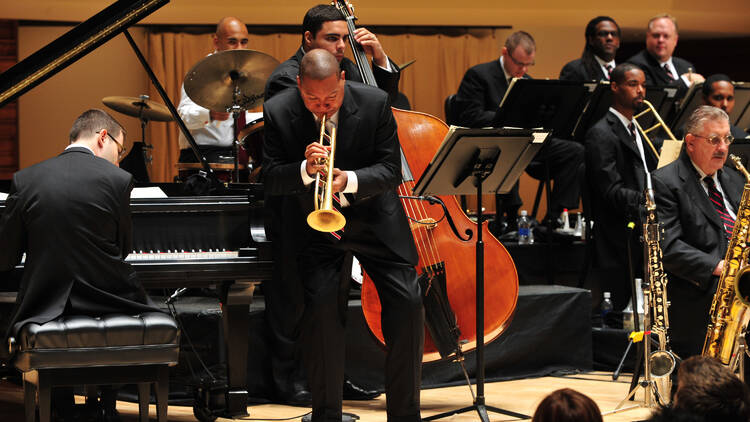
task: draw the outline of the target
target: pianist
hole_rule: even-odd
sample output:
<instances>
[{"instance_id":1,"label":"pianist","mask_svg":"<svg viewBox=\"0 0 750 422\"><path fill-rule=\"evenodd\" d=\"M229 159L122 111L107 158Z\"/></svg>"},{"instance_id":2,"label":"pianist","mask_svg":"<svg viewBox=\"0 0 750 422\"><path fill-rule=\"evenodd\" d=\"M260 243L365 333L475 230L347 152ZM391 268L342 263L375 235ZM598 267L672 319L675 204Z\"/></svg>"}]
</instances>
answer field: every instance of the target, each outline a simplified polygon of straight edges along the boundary
<instances>
[{"instance_id":1,"label":"pianist","mask_svg":"<svg viewBox=\"0 0 750 422\"><path fill-rule=\"evenodd\" d=\"M0 271L12 270L21 260L22 254L26 254L24 273L7 337L16 334L23 325L29 323L45 323L64 315L84 315L95 316L113 313L138 313L158 311L138 281L135 272L124 260L131 247L131 220L129 199L133 183L131 175L116 166L125 153L125 131L110 115L100 110L87 110L75 121L69 135L71 144L58 156L19 171L14 176L0 223ZM75 420L71 389L53 391L53 410L62 420ZM115 399L111 389L102 389L102 400L107 420L116 420Z\"/></svg>"}]
</instances>

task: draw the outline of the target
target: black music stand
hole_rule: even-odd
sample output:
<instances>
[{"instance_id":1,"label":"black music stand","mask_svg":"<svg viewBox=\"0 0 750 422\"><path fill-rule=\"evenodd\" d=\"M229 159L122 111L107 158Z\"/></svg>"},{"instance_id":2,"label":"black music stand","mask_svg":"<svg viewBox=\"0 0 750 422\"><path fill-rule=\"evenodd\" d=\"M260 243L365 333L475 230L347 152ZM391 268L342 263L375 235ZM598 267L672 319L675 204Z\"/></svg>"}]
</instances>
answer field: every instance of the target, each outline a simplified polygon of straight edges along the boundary
<instances>
[{"instance_id":1,"label":"black music stand","mask_svg":"<svg viewBox=\"0 0 750 422\"><path fill-rule=\"evenodd\" d=\"M490 192L506 192L511 188L548 136L548 132L517 129L469 129L452 127L435 155L414 188L414 194L420 196L433 195L453 195L477 193L476 278L476 376L477 392L473 405L423 418L424 421L436 420L455 414L476 411L483 422L489 422L487 411L503 414L522 419L529 419L526 415L486 405L484 394L485 367L484 362L484 246L481 227L483 221L482 206L481 202L484 182L493 187Z\"/></svg>"}]
</instances>

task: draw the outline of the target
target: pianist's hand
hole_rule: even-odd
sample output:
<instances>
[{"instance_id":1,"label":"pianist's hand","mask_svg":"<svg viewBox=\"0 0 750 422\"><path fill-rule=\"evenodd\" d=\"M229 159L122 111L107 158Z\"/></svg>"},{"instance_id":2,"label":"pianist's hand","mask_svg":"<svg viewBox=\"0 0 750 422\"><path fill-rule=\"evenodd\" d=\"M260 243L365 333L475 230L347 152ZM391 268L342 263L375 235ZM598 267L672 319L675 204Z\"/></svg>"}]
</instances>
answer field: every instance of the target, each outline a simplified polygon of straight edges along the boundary
<instances>
[{"instance_id":1,"label":"pianist's hand","mask_svg":"<svg viewBox=\"0 0 750 422\"><path fill-rule=\"evenodd\" d=\"M224 121L230 118L230 113L224 112L222 112L210 111L209 114L211 120L214 121Z\"/></svg>"}]
</instances>

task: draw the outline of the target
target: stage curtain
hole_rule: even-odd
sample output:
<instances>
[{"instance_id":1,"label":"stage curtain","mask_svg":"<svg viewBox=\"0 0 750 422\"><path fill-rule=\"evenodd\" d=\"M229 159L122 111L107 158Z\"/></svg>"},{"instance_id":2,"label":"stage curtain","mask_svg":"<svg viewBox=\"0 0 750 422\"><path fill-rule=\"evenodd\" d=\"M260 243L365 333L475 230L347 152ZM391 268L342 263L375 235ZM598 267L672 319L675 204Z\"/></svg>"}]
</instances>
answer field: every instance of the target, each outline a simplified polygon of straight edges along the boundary
<instances>
[{"instance_id":1,"label":"stage curtain","mask_svg":"<svg viewBox=\"0 0 750 422\"><path fill-rule=\"evenodd\" d=\"M447 96L456 92L464 73L470 66L498 58L501 44L511 30L485 28L461 30L451 29L451 34L428 28L420 28L410 32L376 33L389 57L397 64L403 64L413 59L417 61L404 71L401 78L400 90L409 98L413 110L428 113L444 119L443 103ZM192 66L212 51L211 34L198 35L183 33L152 31L147 38L147 59L175 106L179 103L180 91L183 78ZM154 147L150 173L151 181L166 182L172 181L177 172L175 165L179 156L178 138L179 128L175 122L165 123L151 122L148 128L148 138ZM250 33L249 48L267 53L281 62L293 55L300 44L301 35L294 33ZM154 87L150 85L150 97L155 100L162 102Z\"/></svg>"}]
</instances>

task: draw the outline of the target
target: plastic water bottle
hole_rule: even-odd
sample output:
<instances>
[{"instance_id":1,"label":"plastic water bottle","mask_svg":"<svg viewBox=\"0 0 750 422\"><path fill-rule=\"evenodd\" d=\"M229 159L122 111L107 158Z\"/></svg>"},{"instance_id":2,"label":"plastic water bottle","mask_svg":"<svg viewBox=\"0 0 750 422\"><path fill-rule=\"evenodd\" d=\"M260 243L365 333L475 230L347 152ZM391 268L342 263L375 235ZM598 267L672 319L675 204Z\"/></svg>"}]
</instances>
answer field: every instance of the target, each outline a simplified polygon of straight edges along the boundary
<instances>
[{"instance_id":1,"label":"plastic water bottle","mask_svg":"<svg viewBox=\"0 0 750 422\"><path fill-rule=\"evenodd\" d=\"M582 239L584 238L583 229L583 218L581 213L577 213L576 223L573 232L574 236Z\"/></svg>"},{"instance_id":2,"label":"plastic water bottle","mask_svg":"<svg viewBox=\"0 0 750 422\"><path fill-rule=\"evenodd\" d=\"M608 315L613 309L613 304L611 300L611 292L604 292L603 295L604 299L601 305L602 328L607 326L606 321Z\"/></svg>"},{"instance_id":3,"label":"plastic water bottle","mask_svg":"<svg viewBox=\"0 0 750 422\"><path fill-rule=\"evenodd\" d=\"M530 220L527 216L527 210L522 210L519 218L518 219L518 244L534 244L533 233L531 229L531 224Z\"/></svg>"},{"instance_id":4,"label":"plastic water bottle","mask_svg":"<svg viewBox=\"0 0 750 422\"><path fill-rule=\"evenodd\" d=\"M561 230L562 232L566 232L570 231L569 213L568 212L567 208L564 208L562 213L561 216Z\"/></svg>"}]
</instances>

